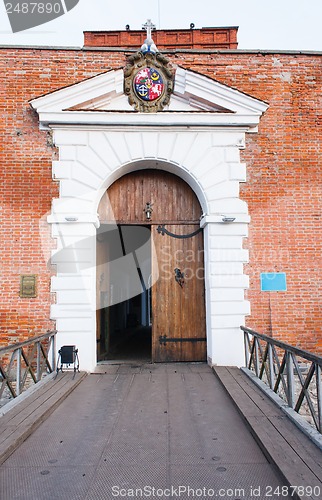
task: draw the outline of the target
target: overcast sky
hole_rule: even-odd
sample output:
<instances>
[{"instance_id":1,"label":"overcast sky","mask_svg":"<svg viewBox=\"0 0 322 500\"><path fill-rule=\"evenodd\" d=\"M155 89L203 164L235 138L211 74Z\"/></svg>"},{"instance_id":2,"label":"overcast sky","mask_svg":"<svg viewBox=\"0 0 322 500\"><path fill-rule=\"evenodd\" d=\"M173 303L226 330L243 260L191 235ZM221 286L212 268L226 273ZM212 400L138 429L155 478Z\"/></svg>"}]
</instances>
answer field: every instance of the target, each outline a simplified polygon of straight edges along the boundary
<instances>
[{"instance_id":1,"label":"overcast sky","mask_svg":"<svg viewBox=\"0 0 322 500\"><path fill-rule=\"evenodd\" d=\"M191 21L196 27L239 26L239 49L309 50L322 51L322 0L212 0L151 0L147 1L121 0L117 1L103 0L82 0L68 13L57 19L37 27L18 33L12 34L3 0L0 0L0 45L68 46L79 47L83 46L83 31L92 30L123 30L128 23L132 29L141 29L143 23L149 18L161 29L189 28Z\"/></svg>"}]
</instances>

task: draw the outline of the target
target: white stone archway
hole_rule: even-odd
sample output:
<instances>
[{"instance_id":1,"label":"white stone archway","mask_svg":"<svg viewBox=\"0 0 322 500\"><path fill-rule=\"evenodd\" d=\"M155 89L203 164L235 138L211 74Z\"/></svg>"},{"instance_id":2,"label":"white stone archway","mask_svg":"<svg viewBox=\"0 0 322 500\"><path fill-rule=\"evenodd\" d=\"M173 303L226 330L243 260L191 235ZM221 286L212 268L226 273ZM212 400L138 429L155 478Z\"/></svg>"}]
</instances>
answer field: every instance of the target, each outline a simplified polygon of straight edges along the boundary
<instances>
[{"instance_id":1,"label":"white stone archway","mask_svg":"<svg viewBox=\"0 0 322 500\"><path fill-rule=\"evenodd\" d=\"M52 319L56 320L58 346L72 344L78 347L82 369L92 370L96 363L96 230L100 223L97 213L98 203L103 193L115 180L131 170L146 168L161 168L176 174L190 185L200 200L204 213L200 223L204 230L205 248L207 349L209 363L223 365L241 365L243 361L243 339L239 328L250 311L249 303L244 299L244 292L248 285L248 277L243 274L243 264L248 261L248 252L242 248L243 239L246 235L249 218L246 203L239 199L239 184L246 181L246 166L240 162L240 149L244 147L245 133L251 129L255 131L261 114L268 107L263 103L202 76L178 68L176 76L175 91L172 103L173 109L155 114L135 113L128 108L120 86L121 72L111 72L35 100L30 104L38 111L42 128L48 128L54 131L54 143L59 149L59 161L53 162L53 177L60 180L60 197L54 201L48 221L52 226L52 236L57 239L57 250L53 253L52 261L57 267L57 274L52 280L52 291L56 293L56 302L52 307ZM101 96L104 80L110 92Z\"/></svg>"}]
</instances>

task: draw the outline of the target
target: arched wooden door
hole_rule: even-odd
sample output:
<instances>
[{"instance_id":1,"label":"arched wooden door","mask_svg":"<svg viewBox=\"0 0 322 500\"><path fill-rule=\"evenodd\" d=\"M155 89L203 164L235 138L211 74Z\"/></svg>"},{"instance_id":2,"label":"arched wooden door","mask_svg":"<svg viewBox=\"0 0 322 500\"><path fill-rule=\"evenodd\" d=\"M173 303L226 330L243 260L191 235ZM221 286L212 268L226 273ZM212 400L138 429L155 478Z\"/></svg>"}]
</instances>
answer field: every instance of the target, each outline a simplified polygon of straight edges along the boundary
<instances>
[{"instance_id":1,"label":"arched wooden door","mask_svg":"<svg viewBox=\"0 0 322 500\"><path fill-rule=\"evenodd\" d=\"M151 265L150 282L153 283L151 306L152 330L152 361L157 362L180 361L206 361L205 287L204 282L204 265L203 234L199 227L202 210L198 200L191 188L179 177L164 171L148 169L134 172L126 175L115 182L104 195L99 206L99 214L102 225L116 223L120 229L125 226L149 227L151 231ZM146 203L152 204L151 218L147 220Z\"/></svg>"}]
</instances>

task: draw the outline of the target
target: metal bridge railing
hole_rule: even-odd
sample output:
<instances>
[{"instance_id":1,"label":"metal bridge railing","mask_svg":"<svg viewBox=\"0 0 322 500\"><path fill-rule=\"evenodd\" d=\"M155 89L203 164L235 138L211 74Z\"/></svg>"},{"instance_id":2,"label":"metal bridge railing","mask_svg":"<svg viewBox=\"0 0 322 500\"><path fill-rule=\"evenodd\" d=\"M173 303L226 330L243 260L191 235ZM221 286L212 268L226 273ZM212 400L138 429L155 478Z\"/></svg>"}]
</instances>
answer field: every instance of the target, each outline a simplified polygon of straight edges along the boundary
<instances>
[{"instance_id":1,"label":"metal bridge railing","mask_svg":"<svg viewBox=\"0 0 322 500\"><path fill-rule=\"evenodd\" d=\"M322 385L321 381L322 357L313 354L269 337L242 326L241 328L244 332L246 367L265 383L288 404L288 406L300 414L322 434Z\"/></svg>"},{"instance_id":2,"label":"metal bridge railing","mask_svg":"<svg viewBox=\"0 0 322 500\"><path fill-rule=\"evenodd\" d=\"M9 392L11 397L15 398L20 395L23 390L40 381L44 373L52 373L55 369L55 341L56 331L48 331L47 333L33 338L29 340L0 348L0 399L6 390Z\"/></svg>"}]
</instances>

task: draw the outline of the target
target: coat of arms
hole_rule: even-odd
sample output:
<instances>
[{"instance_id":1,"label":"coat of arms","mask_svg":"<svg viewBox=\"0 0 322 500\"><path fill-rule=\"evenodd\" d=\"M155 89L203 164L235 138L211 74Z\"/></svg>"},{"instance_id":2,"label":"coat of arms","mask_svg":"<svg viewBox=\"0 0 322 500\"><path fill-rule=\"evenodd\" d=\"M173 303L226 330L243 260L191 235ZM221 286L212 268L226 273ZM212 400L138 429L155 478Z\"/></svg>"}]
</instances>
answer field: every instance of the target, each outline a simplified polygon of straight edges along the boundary
<instances>
[{"instance_id":1,"label":"coat of arms","mask_svg":"<svg viewBox=\"0 0 322 500\"><path fill-rule=\"evenodd\" d=\"M168 59L158 52L157 48L151 37L151 30L154 26L149 19L144 26L147 30L147 37L140 50L128 59L128 64L125 68L124 73L125 77L124 90L129 97L129 102L137 111L150 112L154 112L161 111L169 102L173 87L173 73L168 66Z\"/></svg>"}]
</instances>

